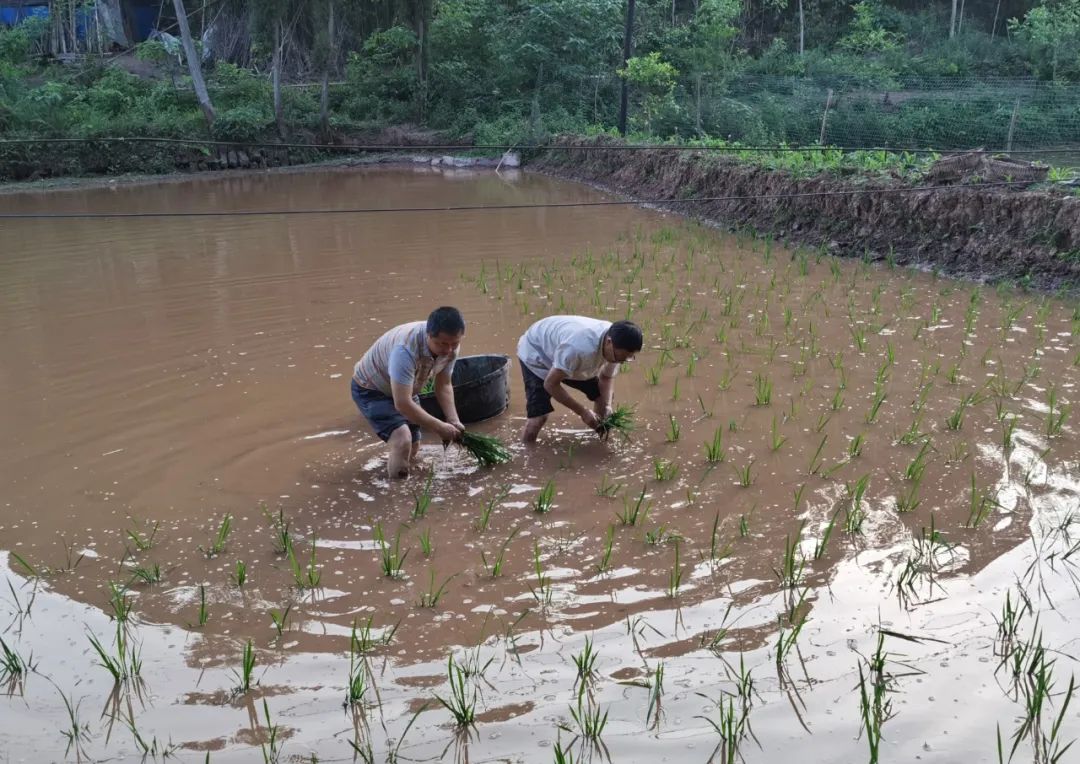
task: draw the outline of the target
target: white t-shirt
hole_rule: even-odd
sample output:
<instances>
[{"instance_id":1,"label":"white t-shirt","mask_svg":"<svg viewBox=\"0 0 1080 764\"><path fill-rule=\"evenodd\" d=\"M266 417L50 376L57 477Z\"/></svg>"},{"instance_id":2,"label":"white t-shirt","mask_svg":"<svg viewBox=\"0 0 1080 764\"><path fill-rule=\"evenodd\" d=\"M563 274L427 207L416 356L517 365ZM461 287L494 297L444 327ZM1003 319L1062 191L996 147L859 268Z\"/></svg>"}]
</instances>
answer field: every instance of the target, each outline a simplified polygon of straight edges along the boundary
<instances>
[{"instance_id":1,"label":"white t-shirt","mask_svg":"<svg viewBox=\"0 0 1080 764\"><path fill-rule=\"evenodd\" d=\"M550 316L534 323L518 341L518 357L531 371L543 380L552 368L563 370L569 379L581 381L602 375L612 377L618 373L618 363L608 363L602 356L602 345L605 334L611 326L611 322L580 316Z\"/></svg>"}]
</instances>

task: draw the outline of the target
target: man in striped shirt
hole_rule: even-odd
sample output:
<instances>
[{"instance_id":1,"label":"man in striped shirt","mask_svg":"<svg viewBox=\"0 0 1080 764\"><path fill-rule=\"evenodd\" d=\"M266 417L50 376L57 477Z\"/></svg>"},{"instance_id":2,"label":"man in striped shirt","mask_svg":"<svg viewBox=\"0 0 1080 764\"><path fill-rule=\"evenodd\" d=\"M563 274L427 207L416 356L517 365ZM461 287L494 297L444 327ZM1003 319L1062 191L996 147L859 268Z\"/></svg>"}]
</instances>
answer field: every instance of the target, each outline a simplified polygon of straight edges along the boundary
<instances>
[{"instance_id":1,"label":"man in striped shirt","mask_svg":"<svg viewBox=\"0 0 1080 764\"><path fill-rule=\"evenodd\" d=\"M351 386L353 400L375 432L389 447L387 468L390 478L405 478L418 453L421 426L433 431L445 442L458 440L465 429L457 415L451 376L465 328L463 317L456 308L443 306L432 312L427 320L399 325L384 333L355 365ZM445 423L425 412L419 404L418 395L433 376L435 396L447 418Z\"/></svg>"}]
</instances>

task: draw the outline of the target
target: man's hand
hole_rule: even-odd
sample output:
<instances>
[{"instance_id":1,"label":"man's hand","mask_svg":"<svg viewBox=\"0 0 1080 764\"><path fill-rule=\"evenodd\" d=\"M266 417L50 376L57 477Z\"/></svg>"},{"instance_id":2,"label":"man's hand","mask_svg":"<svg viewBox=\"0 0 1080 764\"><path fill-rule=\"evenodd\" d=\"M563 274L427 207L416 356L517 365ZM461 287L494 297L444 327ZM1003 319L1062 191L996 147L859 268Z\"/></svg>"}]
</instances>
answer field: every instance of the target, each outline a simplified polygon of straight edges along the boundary
<instances>
[{"instance_id":1,"label":"man's hand","mask_svg":"<svg viewBox=\"0 0 1080 764\"><path fill-rule=\"evenodd\" d=\"M463 434L465 431L465 427L463 423L458 419L454 418L455 419L448 419L447 423L456 428L459 434Z\"/></svg>"},{"instance_id":2,"label":"man's hand","mask_svg":"<svg viewBox=\"0 0 1080 764\"><path fill-rule=\"evenodd\" d=\"M591 429L598 431L601 425L601 420L593 410L586 409L581 416L583 423Z\"/></svg>"},{"instance_id":3,"label":"man's hand","mask_svg":"<svg viewBox=\"0 0 1080 764\"><path fill-rule=\"evenodd\" d=\"M436 430L438 435L444 443L446 443L460 440L464 428L458 423L440 422Z\"/></svg>"}]
</instances>

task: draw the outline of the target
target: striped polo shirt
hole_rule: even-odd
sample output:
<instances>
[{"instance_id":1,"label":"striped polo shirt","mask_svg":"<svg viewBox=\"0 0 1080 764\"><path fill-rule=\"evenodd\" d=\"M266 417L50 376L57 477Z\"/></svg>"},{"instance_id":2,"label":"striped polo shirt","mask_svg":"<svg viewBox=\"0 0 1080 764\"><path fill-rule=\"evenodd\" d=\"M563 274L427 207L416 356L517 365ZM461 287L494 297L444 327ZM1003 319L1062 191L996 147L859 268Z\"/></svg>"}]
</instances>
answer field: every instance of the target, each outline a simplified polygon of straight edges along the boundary
<instances>
[{"instance_id":1,"label":"striped polo shirt","mask_svg":"<svg viewBox=\"0 0 1080 764\"><path fill-rule=\"evenodd\" d=\"M361 387L378 391L392 398L391 379L403 384L411 384L413 395L417 395L430 379L445 369L452 370L458 354L456 350L450 356L432 356L427 344L426 321L418 321L397 326L387 331L378 339L355 365L353 379Z\"/></svg>"}]
</instances>

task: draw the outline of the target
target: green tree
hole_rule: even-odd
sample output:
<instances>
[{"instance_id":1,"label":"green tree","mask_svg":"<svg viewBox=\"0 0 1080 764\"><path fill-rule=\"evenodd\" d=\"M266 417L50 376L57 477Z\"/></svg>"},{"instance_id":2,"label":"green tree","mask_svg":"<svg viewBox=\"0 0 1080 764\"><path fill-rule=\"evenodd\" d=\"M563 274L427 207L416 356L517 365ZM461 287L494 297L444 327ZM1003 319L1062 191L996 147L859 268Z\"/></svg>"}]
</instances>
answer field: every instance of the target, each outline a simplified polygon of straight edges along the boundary
<instances>
[{"instance_id":1,"label":"green tree","mask_svg":"<svg viewBox=\"0 0 1080 764\"><path fill-rule=\"evenodd\" d=\"M1062 79L1075 79L1080 76L1080 0L1043 0L1039 6L1029 11L1023 20L1013 19L1009 21L1010 31L1026 43L1034 70L1042 76L1055 80Z\"/></svg>"},{"instance_id":2,"label":"green tree","mask_svg":"<svg viewBox=\"0 0 1080 764\"><path fill-rule=\"evenodd\" d=\"M644 56L638 56L628 59L625 68L618 70L618 74L624 78L642 94L642 106L644 113L644 124L646 132L651 132L652 122L657 112L661 109L672 104L672 96L678 72L673 65L663 60L659 52L655 51Z\"/></svg>"}]
</instances>

